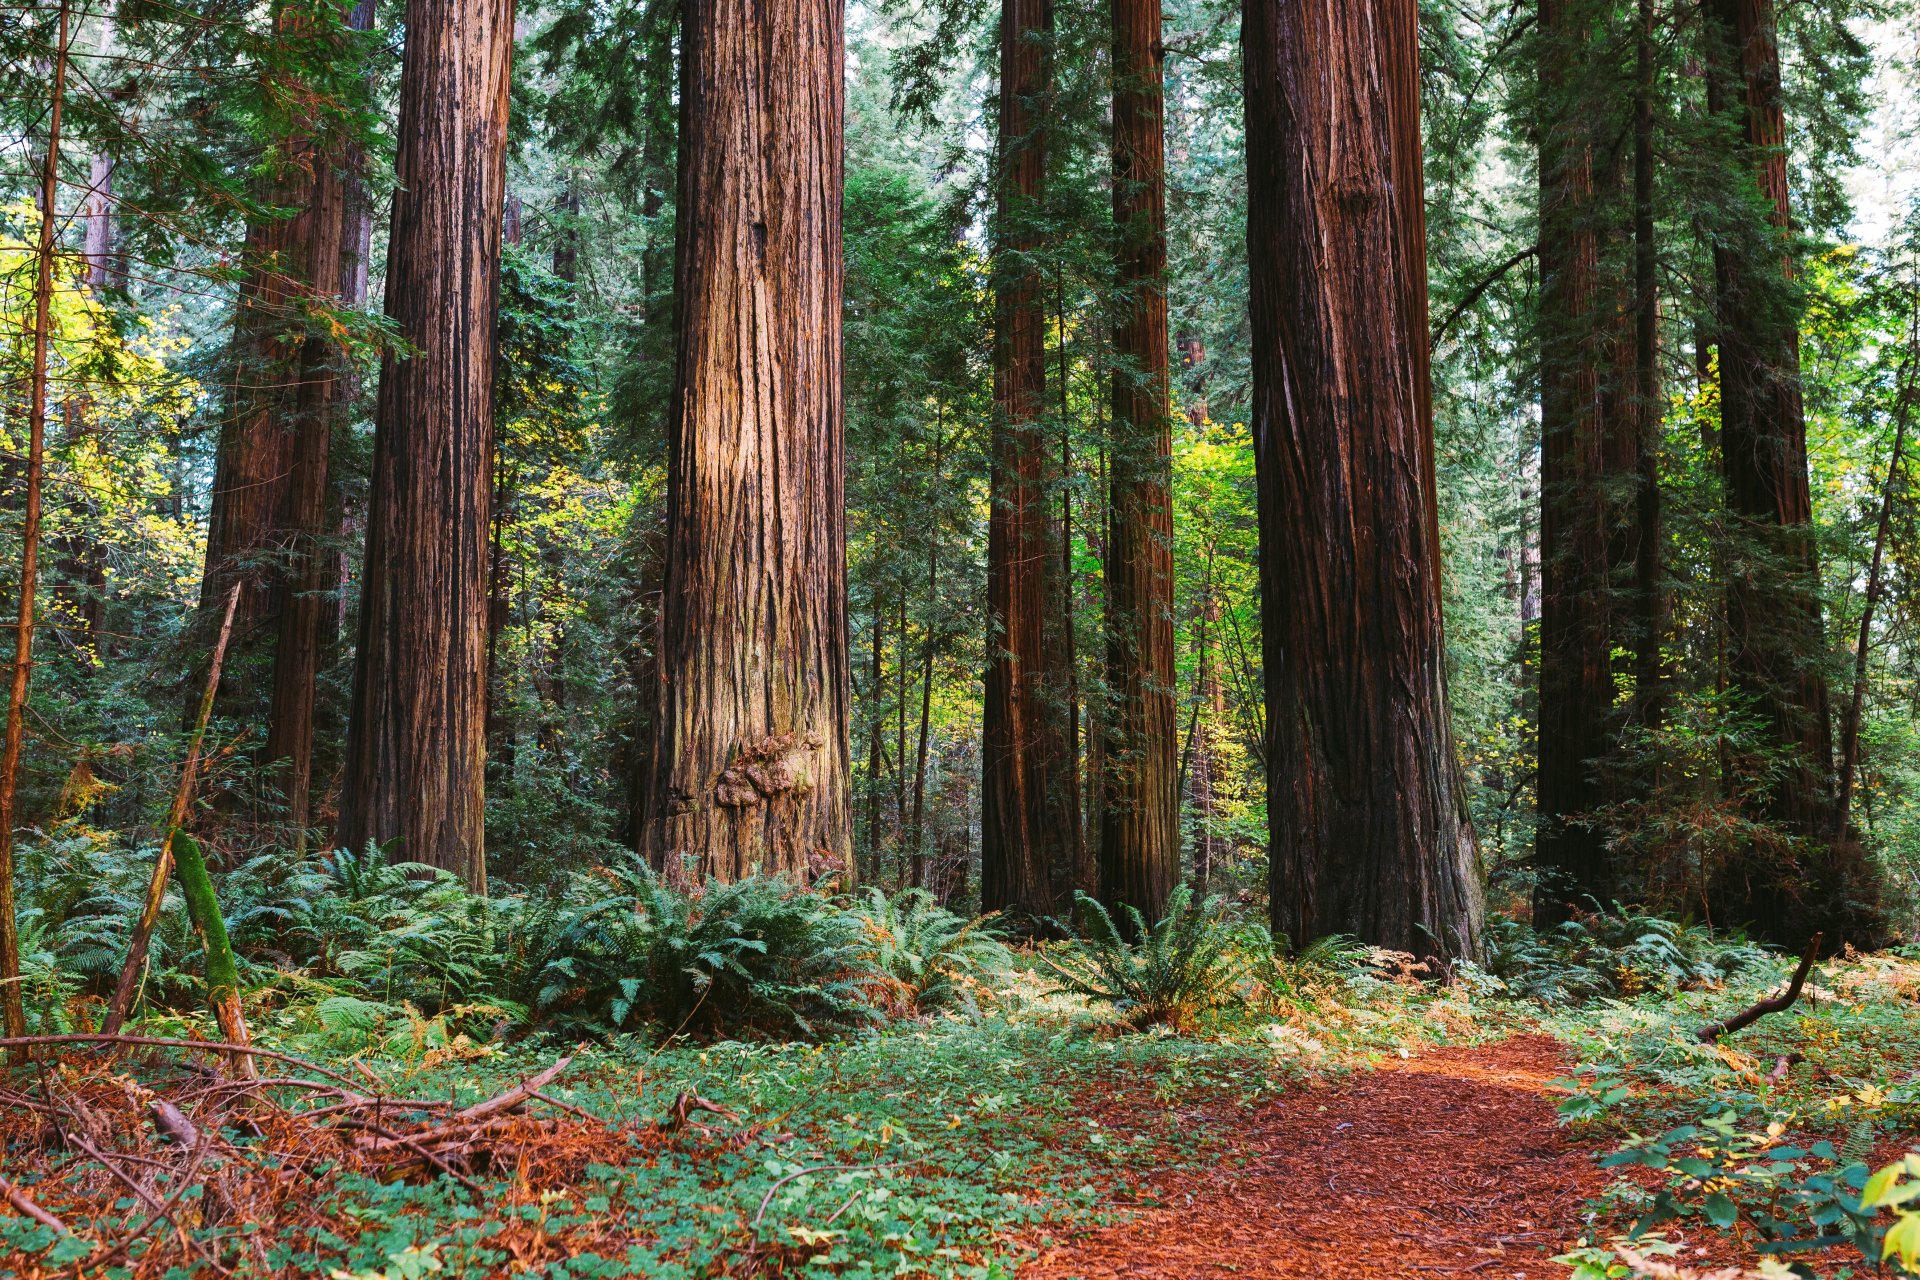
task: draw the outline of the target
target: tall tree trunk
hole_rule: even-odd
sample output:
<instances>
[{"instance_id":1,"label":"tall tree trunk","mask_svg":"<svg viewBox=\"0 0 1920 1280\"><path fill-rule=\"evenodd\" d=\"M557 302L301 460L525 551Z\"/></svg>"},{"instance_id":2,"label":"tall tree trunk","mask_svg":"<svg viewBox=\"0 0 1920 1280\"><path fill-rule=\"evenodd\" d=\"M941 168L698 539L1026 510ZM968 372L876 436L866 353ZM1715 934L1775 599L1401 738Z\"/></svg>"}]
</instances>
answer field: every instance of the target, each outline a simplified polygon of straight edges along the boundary
<instances>
[{"instance_id":1,"label":"tall tree trunk","mask_svg":"<svg viewBox=\"0 0 1920 1280\"><path fill-rule=\"evenodd\" d=\"M869 729L867 776L867 867L876 880L881 876L883 785L885 756L884 739L885 723L882 698L885 685L883 664L884 648L883 617L880 611L876 587L870 641L870 668L868 693L873 715Z\"/></svg>"},{"instance_id":2,"label":"tall tree trunk","mask_svg":"<svg viewBox=\"0 0 1920 1280\"><path fill-rule=\"evenodd\" d=\"M1800 364L1777 32L1770 0L1712 0L1707 6L1710 36L1718 45L1709 78L1714 113L1730 115L1738 127L1735 164L1757 184L1768 227L1727 227L1714 248L1721 405L1721 445L1729 522L1741 543L1727 593L1728 668L1732 685L1764 720L1775 780L1751 815L1787 839L1764 842L1724 869L1713 891L1714 916L1725 923L1746 923L1762 938L1795 943L1816 932L1861 940L1870 873L1835 809L1831 706L1823 661L1827 657L1812 513Z\"/></svg>"},{"instance_id":3,"label":"tall tree trunk","mask_svg":"<svg viewBox=\"0 0 1920 1280\"><path fill-rule=\"evenodd\" d=\"M1205 897L1222 850L1212 831L1219 789L1219 734L1226 715L1224 688L1216 646L1221 614L1214 573L1215 549L1209 544L1200 610L1196 628L1196 676L1195 703L1187 750L1191 755L1191 794L1196 822L1194 845L1194 880L1197 894Z\"/></svg>"},{"instance_id":4,"label":"tall tree trunk","mask_svg":"<svg viewBox=\"0 0 1920 1280\"><path fill-rule=\"evenodd\" d=\"M925 849L925 799L930 738L932 684L938 636L934 627L929 625L922 637L920 684L921 690L913 788L911 826L909 840L913 884L928 888ZM942 531L937 519L929 531L927 575L927 618L939 618L939 575ZM938 493L942 484L945 440L943 406L937 402L932 475L928 492Z\"/></svg>"},{"instance_id":5,"label":"tall tree trunk","mask_svg":"<svg viewBox=\"0 0 1920 1280\"><path fill-rule=\"evenodd\" d=\"M651 855L674 878L780 872L803 880L835 866L852 873L841 358L843 114L844 15L837 0L686 0L683 10L676 372L669 446L668 553L661 633L662 701L656 722Z\"/></svg>"},{"instance_id":6,"label":"tall tree trunk","mask_svg":"<svg viewBox=\"0 0 1920 1280\"><path fill-rule=\"evenodd\" d=\"M8 1038L26 1035L16 914L14 846L15 807L31 671L38 550L41 520L50 330L56 238L61 133L70 31L70 4L62 0L48 116L48 142L43 164L34 293L28 415L29 426L20 577L14 624L14 653L11 665L4 744L0 749L0 1012Z\"/></svg>"},{"instance_id":7,"label":"tall tree trunk","mask_svg":"<svg viewBox=\"0 0 1920 1280\"><path fill-rule=\"evenodd\" d=\"M459 873L476 890L485 889L484 812L488 539L493 451L494 360L514 0L407 0L396 170L385 309L412 354L385 356L379 390L360 622L340 827L345 847L398 840L400 856Z\"/></svg>"},{"instance_id":8,"label":"tall tree trunk","mask_svg":"<svg viewBox=\"0 0 1920 1280\"><path fill-rule=\"evenodd\" d=\"M305 849L311 817L315 692L333 601L333 567L321 546L328 532L331 440L347 355L337 342L313 332L303 342L294 420L295 445L287 496L286 554L265 749L266 760L285 763L279 784L285 807L285 820L297 849ZM351 215L348 193L358 176L343 170L344 152L331 149L316 158L308 217L310 224L306 265L319 301L337 304L345 240Z\"/></svg>"},{"instance_id":9,"label":"tall tree trunk","mask_svg":"<svg viewBox=\"0 0 1920 1280\"><path fill-rule=\"evenodd\" d=\"M1541 110L1539 126L1541 438L1541 590L1536 862L1541 874L1533 903L1537 921L1556 924L1574 910L1609 905L1616 893L1614 864L1597 812L1610 797L1604 778L1617 735L1612 664L1620 626L1612 592L1616 491L1617 441L1635 429L1612 375L1617 353L1619 307L1602 284L1601 231L1608 210L1597 193L1593 165L1603 123L1596 88L1587 82L1588 47L1601 16L1588 0L1543 0L1539 7Z\"/></svg>"},{"instance_id":10,"label":"tall tree trunk","mask_svg":"<svg viewBox=\"0 0 1920 1280\"><path fill-rule=\"evenodd\" d=\"M1667 602L1663 574L1662 493L1659 474L1664 412L1660 399L1658 253L1655 211L1656 140L1655 135L1655 0L1638 0L1636 40L1637 76L1634 121L1634 369L1634 415L1638 428L1634 572L1637 616L1632 638L1635 654L1633 724L1644 733L1658 729L1665 716L1662 652L1667 632ZM1648 772L1644 781L1650 785L1658 779Z\"/></svg>"},{"instance_id":11,"label":"tall tree trunk","mask_svg":"<svg viewBox=\"0 0 1920 1280\"><path fill-rule=\"evenodd\" d=\"M1170 379L1167 318L1161 15L1160 0L1113 0L1114 81L1112 125L1113 204L1118 240L1116 279L1119 312L1114 335L1110 469L1110 540L1106 559L1109 720L1102 839L1102 893L1110 905L1135 907L1150 922L1158 919L1179 876L1178 730L1174 701Z\"/></svg>"},{"instance_id":12,"label":"tall tree trunk","mask_svg":"<svg viewBox=\"0 0 1920 1280\"><path fill-rule=\"evenodd\" d=\"M987 571L989 646L983 713L982 810L982 905L987 910L1007 909L1035 918L1055 910L1058 874L1076 843L1079 816L1069 783L1074 763L1067 758L1063 632L1054 582L1059 537L1047 485L1052 463L1043 429L1046 327L1044 282L1037 267L1048 145L1044 116L1051 106L1051 0L1002 0L995 266L994 410Z\"/></svg>"},{"instance_id":13,"label":"tall tree trunk","mask_svg":"<svg viewBox=\"0 0 1920 1280\"><path fill-rule=\"evenodd\" d=\"M568 173L558 206L552 257L552 270L556 278L568 284L577 282L581 198L576 175Z\"/></svg>"},{"instance_id":14,"label":"tall tree trunk","mask_svg":"<svg viewBox=\"0 0 1920 1280\"><path fill-rule=\"evenodd\" d=\"M1247 0L1242 34L1246 92L1253 381L1267 677L1271 894L1275 927L1298 945L1335 932L1427 956L1473 956L1481 949L1482 909L1475 844L1449 722L1440 600L1441 570L1432 428L1415 0Z\"/></svg>"},{"instance_id":15,"label":"tall tree trunk","mask_svg":"<svg viewBox=\"0 0 1920 1280\"><path fill-rule=\"evenodd\" d=\"M671 348L675 323L672 304L673 266L672 241L663 222L676 165L678 119L673 108L675 76L674 35L679 19L679 0L649 0L644 14L642 155L640 208L646 237L641 253L643 358L664 363ZM646 816L653 773L653 715L659 704L658 632L664 584L664 533L652 516L634 531L641 540L637 578L638 624L630 666L636 697L630 712L628 779L628 843L644 853Z\"/></svg>"},{"instance_id":16,"label":"tall tree trunk","mask_svg":"<svg viewBox=\"0 0 1920 1280\"><path fill-rule=\"evenodd\" d=\"M1920 292L1914 297L1915 315L1910 327L1908 349L1895 383L1895 428L1867 576L1854 653L1851 691L1842 724L1835 806L1844 822L1849 816L1859 758L1859 740L1865 701L1874 616L1884 588L1882 568L1890 537L1896 497L1905 487L1903 471L1909 416L1915 390L1912 379L1916 359L1920 357Z\"/></svg>"}]
</instances>

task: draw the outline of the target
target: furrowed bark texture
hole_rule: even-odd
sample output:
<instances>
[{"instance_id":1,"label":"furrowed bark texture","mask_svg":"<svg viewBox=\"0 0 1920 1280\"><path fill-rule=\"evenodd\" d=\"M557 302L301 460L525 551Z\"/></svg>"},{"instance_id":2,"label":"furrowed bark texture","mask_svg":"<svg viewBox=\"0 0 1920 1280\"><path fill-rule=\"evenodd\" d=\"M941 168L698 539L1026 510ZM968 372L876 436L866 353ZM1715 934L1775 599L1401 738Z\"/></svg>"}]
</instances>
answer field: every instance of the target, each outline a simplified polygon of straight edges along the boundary
<instances>
[{"instance_id":1,"label":"furrowed bark texture","mask_svg":"<svg viewBox=\"0 0 1920 1280\"><path fill-rule=\"evenodd\" d=\"M1160 917L1180 871L1177 722L1175 710L1172 601L1171 422L1166 290L1163 75L1160 0L1113 0L1114 77L1112 144L1114 218L1119 237L1116 282L1120 297L1114 340L1110 533L1106 568L1110 736L1107 747L1099 887L1110 906L1132 905L1150 922Z\"/></svg>"},{"instance_id":2,"label":"furrowed bark texture","mask_svg":"<svg viewBox=\"0 0 1920 1280\"><path fill-rule=\"evenodd\" d=\"M352 396L352 366L340 344L311 332L302 347L300 377L295 404L295 448L286 507L286 556L265 751L267 761L286 761L279 782L295 844L303 850L314 815L313 796L316 686L327 648L336 637L339 567L325 542L332 520L331 436L340 409ZM316 157L308 216L311 230L307 262L312 291L327 304L357 307L365 303L367 202L361 149L350 142ZM371 30L373 14L372 0L362 0L346 16L351 30Z\"/></svg>"},{"instance_id":3,"label":"furrowed bark texture","mask_svg":"<svg viewBox=\"0 0 1920 1280\"><path fill-rule=\"evenodd\" d=\"M670 877L734 879L761 871L800 878L852 867L849 753L850 678L846 610L841 337L842 277L841 235L844 17L838 0L687 0L684 6L676 373L670 421L667 563L659 648L661 703L655 721L654 784L649 790L651 854Z\"/></svg>"},{"instance_id":4,"label":"furrowed bark texture","mask_svg":"<svg viewBox=\"0 0 1920 1280\"><path fill-rule=\"evenodd\" d=\"M1792 942L1824 929L1830 936L1857 938L1868 872L1834 805L1832 714L1823 662L1826 652L1801 391L1797 309L1792 298L1791 230L1776 24L1769 0L1711 0L1706 12L1724 59L1711 76L1715 111L1730 113L1740 127L1738 161L1752 173L1774 235L1734 232L1719 237L1714 248L1721 402L1721 440L1728 515L1741 544L1727 579L1728 668L1732 681L1764 719L1777 758L1777 778L1756 816L1783 834L1809 842L1799 851L1758 847L1726 869L1712 892L1716 919L1747 924L1761 937Z\"/></svg>"},{"instance_id":5,"label":"furrowed bark texture","mask_svg":"<svg viewBox=\"0 0 1920 1280\"><path fill-rule=\"evenodd\" d=\"M1249 172L1252 356L1267 681L1271 886L1275 927L1298 945L1335 932L1424 955L1463 956L1479 951L1482 914L1476 852L1449 725L1439 598L1440 572L1432 429L1415 5L1412 0L1248 0L1243 31Z\"/></svg>"},{"instance_id":6,"label":"furrowed bark texture","mask_svg":"<svg viewBox=\"0 0 1920 1280\"><path fill-rule=\"evenodd\" d=\"M286 763L278 780L296 845L304 849L311 816L315 690L331 613L334 567L320 549L328 524L331 436L340 395L345 353L332 341L311 333L303 343L293 425L295 440L285 511L285 556L265 750L267 761ZM340 156L318 157L308 214L312 229L306 259L314 289L324 296L341 280L344 244L350 217L348 191L353 176L340 170Z\"/></svg>"},{"instance_id":7,"label":"furrowed bark texture","mask_svg":"<svg viewBox=\"0 0 1920 1280\"><path fill-rule=\"evenodd\" d=\"M398 841L398 856L454 871L483 890L488 531L493 437L494 352L513 22L513 0L409 0L400 95L398 173L388 257L386 311L414 354L385 356L379 390L360 623L340 825L340 844L356 849L370 840Z\"/></svg>"},{"instance_id":8,"label":"furrowed bark texture","mask_svg":"<svg viewBox=\"0 0 1920 1280\"><path fill-rule=\"evenodd\" d=\"M1071 866L1080 822L1072 786L1074 762L1067 756L1067 706L1057 570L1059 534L1048 492L1050 450L1043 427L1046 329L1045 283L1034 257L1042 246L1037 224L1044 196L1048 141L1044 118L1051 92L1051 0L1003 0L1001 19L997 209L995 217L995 399L990 486L987 589L991 629L983 711L982 818L982 906L988 911L1006 909L1034 917L1050 915L1056 907L1057 877Z\"/></svg>"},{"instance_id":9,"label":"furrowed bark texture","mask_svg":"<svg viewBox=\"0 0 1920 1280\"><path fill-rule=\"evenodd\" d=\"M1612 582L1621 517L1619 498L1637 475L1637 419L1616 368L1629 350L1620 331L1621 307L1602 283L1601 224L1610 211L1598 198L1593 171L1595 149L1605 143L1605 105L1581 74L1598 16L1586 0L1544 0L1538 8L1541 37L1540 206L1540 316L1542 475L1539 733L1536 919L1555 924L1576 909L1606 907L1615 895L1614 867L1596 811L1610 799L1604 775L1618 735L1612 663L1626 614L1615 606Z\"/></svg>"}]
</instances>

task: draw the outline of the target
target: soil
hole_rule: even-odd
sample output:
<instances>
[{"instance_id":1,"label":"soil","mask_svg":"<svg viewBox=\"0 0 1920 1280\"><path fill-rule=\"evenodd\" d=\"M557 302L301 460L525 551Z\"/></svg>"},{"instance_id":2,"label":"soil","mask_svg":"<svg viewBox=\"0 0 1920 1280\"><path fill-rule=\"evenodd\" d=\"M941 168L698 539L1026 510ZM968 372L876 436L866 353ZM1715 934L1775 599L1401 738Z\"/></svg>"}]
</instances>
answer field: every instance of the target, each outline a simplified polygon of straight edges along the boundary
<instances>
[{"instance_id":1,"label":"soil","mask_svg":"<svg viewBox=\"0 0 1920 1280\"><path fill-rule=\"evenodd\" d=\"M1517 1037L1479 1048L1440 1048L1354 1076L1335 1087L1302 1090L1237 1119L1236 1156L1209 1171L1169 1173L1149 1182L1157 1207L1046 1250L1018 1271L1022 1280L1106 1280L1110 1278L1287 1277L1291 1280L1367 1280L1469 1276L1484 1280L1550 1280L1567 1273L1548 1259L1580 1236L1584 1203L1607 1181L1586 1151L1555 1124L1553 1082L1571 1067L1564 1046L1547 1037Z\"/></svg>"}]
</instances>

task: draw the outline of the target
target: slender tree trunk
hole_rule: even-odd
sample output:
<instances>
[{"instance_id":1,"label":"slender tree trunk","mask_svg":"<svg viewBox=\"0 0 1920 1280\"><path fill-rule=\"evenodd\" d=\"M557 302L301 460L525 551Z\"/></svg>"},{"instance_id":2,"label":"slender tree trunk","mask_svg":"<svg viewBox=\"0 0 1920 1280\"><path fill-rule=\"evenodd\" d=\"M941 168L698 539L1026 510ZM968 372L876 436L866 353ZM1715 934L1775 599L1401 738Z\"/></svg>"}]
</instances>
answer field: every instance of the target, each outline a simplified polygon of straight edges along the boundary
<instances>
[{"instance_id":1,"label":"slender tree trunk","mask_svg":"<svg viewBox=\"0 0 1920 1280\"><path fill-rule=\"evenodd\" d=\"M1896 384L1896 424L1869 566L1854 654L1851 693L1843 722L1836 804L1843 821L1849 816L1858 763L1860 733L1867 683L1873 618L1883 590L1882 567L1889 538L1896 496L1903 486L1902 472L1909 415L1914 393L1910 378L1916 355L1920 355L1920 322L1910 332L1909 351Z\"/></svg>"},{"instance_id":2,"label":"slender tree trunk","mask_svg":"<svg viewBox=\"0 0 1920 1280\"><path fill-rule=\"evenodd\" d=\"M484 812L488 538L492 472L495 332L514 0L408 0L399 110L397 172L388 258L386 312L414 353L384 358L379 393L358 645L340 826L343 845L397 841L400 856L459 873L476 891L485 889Z\"/></svg>"},{"instance_id":3,"label":"slender tree trunk","mask_svg":"<svg viewBox=\"0 0 1920 1280\"><path fill-rule=\"evenodd\" d=\"M1192 755L1191 795L1196 821L1194 845L1194 879L1198 895L1205 897L1221 852L1213 832L1219 784L1219 727L1225 719L1225 702L1215 638L1222 617L1214 577L1215 548L1209 542L1199 618L1196 627L1196 674L1195 703L1187 750Z\"/></svg>"},{"instance_id":4,"label":"slender tree trunk","mask_svg":"<svg viewBox=\"0 0 1920 1280\"><path fill-rule=\"evenodd\" d=\"M1112 144L1114 218L1118 233L1116 276L1118 298L1109 454L1111 520L1107 564L1109 730L1102 839L1102 893L1110 905L1135 907L1149 922L1159 919L1180 872L1178 734L1175 706L1172 600L1171 417L1167 315L1161 19L1160 0L1113 0L1114 77Z\"/></svg>"},{"instance_id":5,"label":"slender tree trunk","mask_svg":"<svg viewBox=\"0 0 1920 1280\"><path fill-rule=\"evenodd\" d=\"M1820 930L1832 938L1866 938L1858 905L1870 892L1870 869L1844 834L1835 803L1831 707L1823 661L1827 655L1814 536L1799 351L1777 32L1770 0L1711 0L1706 11L1719 56L1708 77L1716 114L1730 114L1739 128L1736 164L1755 180L1770 226L1728 228L1715 242L1716 315L1721 397L1721 446L1729 522L1741 542L1740 567L1730 576L1727 595L1728 668L1732 685L1763 719L1773 752L1773 785L1753 815L1787 841L1767 841L1723 870L1713 890L1715 918L1726 924L1745 923L1764 938L1794 943Z\"/></svg>"},{"instance_id":6,"label":"slender tree trunk","mask_svg":"<svg viewBox=\"0 0 1920 1280\"><path fill-rule=\"evenodd\" d=\"M1602 286L1601 225L1608 212L1599 199L1592 169L1600 129L1593 86L1583 83L1598 12L1587 0L1543 0L1539 7L1541 106L1539 129L1541 309L1541 590L1536 862L1541 874L1533 903L1536 921L1556 924L1574 910L1608 906L1616 894L1613 860L1597 812L1610 797L1603 777L1617 737L1612 663L1618 631L1612 584L1616 437L1633 429L1611 380L1617 308Z\"/></svg>"},{"instance_id":7,"label":"slender tree trunk","mask_svg":"<svg viewBox=\"0 0 1920 1280\"><path fill-rule=\"evenodd\" d=\"M578 271L579 227L581 208L581 199L576 176L569 172L557 211L558 216L552 255L552 270L556 278L568 284L576 284Z\"/></svg>"},{"instance_id":8,"label":"slender tree trunk","mask_svg":"<svg viewBox=\"0 0 1920 1280\"><path fill-rule=\"evenodd\" d=\"M883 666L884 645L882 617L878 605L878 593L876 587L870 645L869 695L872 714L869 734L867 776L867 857L869 868L877 881L881 874L882 838L882 808L884 761L884 722L882 695L885 686Z\"/></svg>"},{"instance_id":9,"label":"slender tree trunk","mask_svg":"<svg viewBox=\"0 0 1920 1280\"><path fill-rule=\"evenodd\" d=\"M1662 652L1667 633L1667 603L1663 575L1662 493L1659 474L1664 412L1660 399L1658 253L1655 213L1655 0L1638 0L1636 42L1637 77L1634 122L1634 246L1635 268L1634 416L1639 426L1634 575L1638 618L1634 627L1635 671L1634 724L1645 733L1659 728L1665 716ZM1658 780L1650 773L1645 780L1650 785Z\"/></svg>"},{"instance_id":10,"label":"slender tree trunk","mask_svg":"<svg viewBox=\"0 0 1920 1280\"><path fill-rule=\"evenodd\" d=\"M921 695L914 773L910 843L913 884L927 888L925 841L925 798L930 737L931 698L937 635L930 624L923 636L920 679ZM941 529L937 519L929 531L927 578L927 618L939 618L939 579L941 544ZM943 481L944 433L943 406L937 404L932 475L928 491L937 494Z\"/></svg>"},{"instance_id":11,"label":"slender tree trunk","mask_svg":"<svg viewBox=\"0 0 1920 1280\"><path fill-rule=\"evenodd\" d=\"M1244 23L1253 379L1267 675L1271 892L1275 927L1298 945L1335 932L1427 956L1474 956L1480 951L1482 912L1476 850L1449 723L1439 596L1441 571L1432 429L1416 13L1414 0L1247 0Z\"/></svg>"},{"instance_id":12,"label":"slender tree trunk","mask_svg":"<svg viewBox=\"0 0 1920 1280\"><path fill-rule=\"evenodd\" d=\"M840 198L843 170L843 13L837 0L686 0L683 10L676 377L669 445L668 554L661 634L662 702L656 724L651 846L653 859L673 877L735 879L758 871L802 878L838 870L853 875L849 762L849 662L846 608L841 333L842 275Z\"/></svg>"},{"instance_id":13,"label":"slender tree trunk","mask_svg":"<svg viewBox=\"0 0 1920 1280\"><path fill-rule=\"evenodd\" d=\"M1043 430L1046 328L1044 284L1034 258L1044 245L1039 226L1049 145L1044 121L1052 93L1050 0L1003 0L1001 17L998 169L995 223L995 392L988 542L989 653L983 713L982 812L982 906L988 910L1009 909L1032 918L1050 915L1056 907L1056 875L1076 842L1079 817L1071 789L1064 698L1067 682L1059 666L1063 638L1054 583L1058 533L1048 495L1049 449Z\"/></svg>"},{"instance_id":14,"label":"slender tree trunk","mask_svg":"<svg viewBox=\"0 0 1920 1280\"><path fill-rule=\"evenodd\" d=\"M39 236L37 246L28 412L29 426L21 563L4 743L0 750L0 1011L8 1038L26 1035L16 914L14 844L17 794L31 670L48 391L48 363L56 239L61 133L70 31L70 4L61 0L48 120L48 141L42 170Z\"/></svg>"}]
</instances>

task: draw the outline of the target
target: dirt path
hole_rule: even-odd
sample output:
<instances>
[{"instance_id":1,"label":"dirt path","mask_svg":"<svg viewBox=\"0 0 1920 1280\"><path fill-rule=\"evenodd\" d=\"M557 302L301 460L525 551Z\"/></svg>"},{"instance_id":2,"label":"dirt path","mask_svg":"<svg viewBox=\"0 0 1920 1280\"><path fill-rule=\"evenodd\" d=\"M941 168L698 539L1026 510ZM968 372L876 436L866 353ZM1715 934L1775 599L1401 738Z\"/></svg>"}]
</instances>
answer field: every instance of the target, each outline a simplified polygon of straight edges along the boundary
<instances>
[{"instance_id":1,"label":"dirt path","mask_svg":"<svg viewBox=\"0 0 1920 1280\"><path fill-rule=\"evenodd\" d=\"M1585 1153L1556 1127L1547 1082L1568 1072L1565 1048L1545 1037L1521 1037L1478 1049L1440 1049L1354 1077L1334 1088L1299 1091L1240 1121L1244 1158L1197 1175L1170 1175L1153 1184L1163 1207L1071 1241L1019 1269L1020 1280L1106 1280L1113 1277L1287 1277L1291 1280L1366 1280L1471 1276L1481 1280L1546 1280L1566 1273L1546 1257L1579 1234L1581 1205L1604 1181Z\"/></svg>"}]
</instances>

